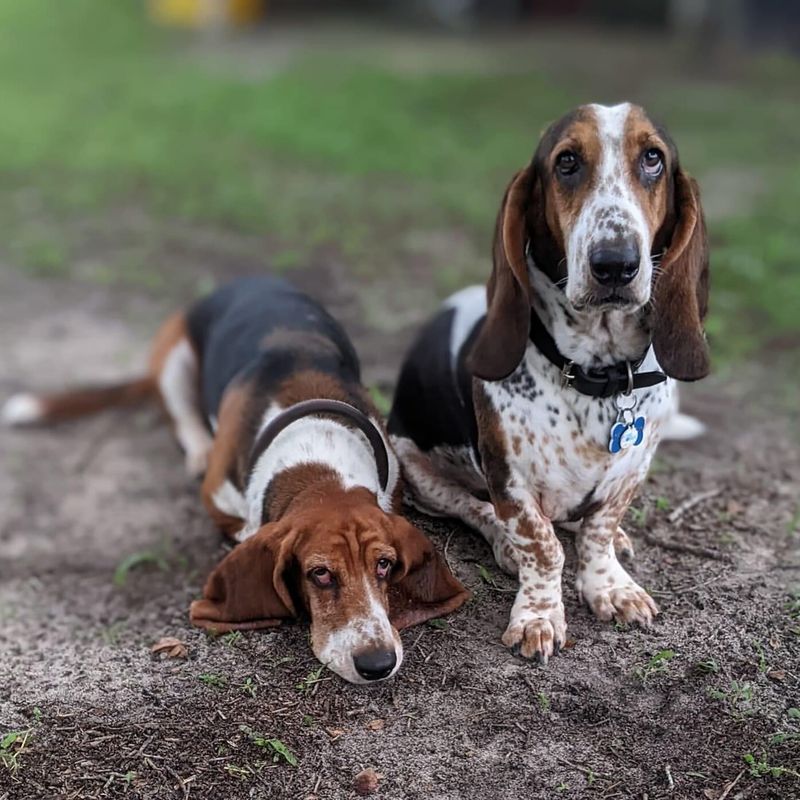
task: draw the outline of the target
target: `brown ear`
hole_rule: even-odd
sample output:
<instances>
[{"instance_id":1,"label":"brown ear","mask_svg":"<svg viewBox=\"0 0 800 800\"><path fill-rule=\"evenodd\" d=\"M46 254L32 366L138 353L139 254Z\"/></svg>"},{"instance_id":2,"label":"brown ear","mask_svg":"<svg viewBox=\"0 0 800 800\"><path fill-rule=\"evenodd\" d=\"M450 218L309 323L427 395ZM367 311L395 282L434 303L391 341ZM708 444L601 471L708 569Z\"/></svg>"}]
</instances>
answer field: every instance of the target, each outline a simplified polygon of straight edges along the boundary
<instances>
[{"instance_id":1,"label":"brown ear","mask_svg":"<svg viewBox=\"0 0 800 800\"><path fill-rule=\"evenodd\" d=\"M533 186L533 165L516 174L507 188L496 221L493 244L493 270L487 288L488 307L487 316L469 355L468 367L474 376L485 380L499 380L506 377L517 368L523 357L530 329L530 292L527 261L525 254L526 237L525 222Z\"/></svg>"},{"instance_id":2,"label":"brown ear","mask_svg":"<svg viewBox=\"0 0 800 800\"><path fill-rule=\"evenodd\" d=\"M389 597L391 622L399 630L446 614L461 606L471 594L453 575L428 538L414 526L401 517L395 517L395 545L398 555L398 563L392 575Z\"/></svg>"},{"instance_id":3,"label":"brown ear","mask_svg":"<svg viewBox=\"0 0 800 800\"><path fill-rule=\"evenodd\" d=\"M193 625L217 632L256 629L276 626L286 619L296 616L291 597L283 577L290 558L294 533L273 525L268 525L236 547L209 576L204 589L204 598L193 602L190 608L190 618Z\"/></svg>"},{"instance_id":4,"label":"brown ear","mask_svg":"<svg viewBox=\"0 0 800 800\"><path fill-rule=\"evenodd\" d=\"M678 168L675 180L675 202L677 219L670 244L662 260L660 273L655 284L655 300L656 316L653 343L656 356L663 370L670 376L678 380L691 381L705 377L710 369L710 356L702 324L707 310L708 297L709 263L706 229L696 181Z\"/></svg>"}]
</instances>

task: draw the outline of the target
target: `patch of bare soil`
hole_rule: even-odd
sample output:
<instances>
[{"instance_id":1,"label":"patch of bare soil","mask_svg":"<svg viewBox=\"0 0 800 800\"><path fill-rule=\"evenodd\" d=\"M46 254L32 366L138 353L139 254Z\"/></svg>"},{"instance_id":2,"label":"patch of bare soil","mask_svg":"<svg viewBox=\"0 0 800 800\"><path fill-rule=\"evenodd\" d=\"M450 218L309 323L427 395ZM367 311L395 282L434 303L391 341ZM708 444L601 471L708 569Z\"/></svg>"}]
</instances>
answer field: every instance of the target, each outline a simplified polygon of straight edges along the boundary
<instances>
[{"instance_id":1,"label":"patch of bare soil","mask_svg":"<svg viewBox=\"0 0 800 800\"><path fill-rule=\"evenodd\" d=\"M787 588L800 573L797 526L800 473L796 420L758 405L758 386L710 381L687 394L687 405L710 424L710 434L698 443L666 446L627 524L638 551L631 571L651 591L663 610L652 630L622 629L596 621L577 601L572 585L574 557L568 535L565 585L570 644L547 668L515 658L499 643L513 599L513 583L494 567L488 546L456 523L418 517L475 598L447 621L405 631L406 662L398 678L375 688L355 688L317 668L302 624L277 631L211 638L188 625L187 608L225 549L183 473L181 456L154 409L111 415L39 432L0 431L0 733L20 732L15 742L0 736L0 799L73 798L352 798L362 769L359 787L391 800L494 798L800 798L800 604L791 605ZM127 373L143 361L147 338L166 309L165 302L132 292L29 280L0 274L0 393ZM385 349L364 348L369 368L399 363L403 340ZM150 646L167 635L186 643L186 659L153 655ZM356 325L360 345L370 334Z\"/></svg>"}]
</instances>

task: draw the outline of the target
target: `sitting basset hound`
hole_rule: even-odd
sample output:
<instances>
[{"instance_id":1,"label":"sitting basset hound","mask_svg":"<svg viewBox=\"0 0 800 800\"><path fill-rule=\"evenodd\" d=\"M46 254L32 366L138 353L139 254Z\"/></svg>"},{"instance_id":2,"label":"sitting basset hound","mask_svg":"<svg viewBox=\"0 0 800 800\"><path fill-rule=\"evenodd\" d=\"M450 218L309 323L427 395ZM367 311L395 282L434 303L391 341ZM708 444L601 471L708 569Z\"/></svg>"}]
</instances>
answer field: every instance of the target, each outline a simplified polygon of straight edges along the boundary
<instances>
[{"instance_id":1,"label":"sitting basset hound","mask_svg":"<svg viewBox=\"0 0 800 800\"><path fill-rule=\"evenodd\" d=\"M652 122L643 109L627 103L610 107L590 105L580 107L548 127L529 165L515 175L505 193L495 227L492 273L487 287L470 287L452 296L422 332L404 362L388 427L416 503L422 510L457 517L478 530L492 546L498 565L519 577L519 588L502 641L514 652L546 662L565 642L566 626L561 581L564 552L553 528L566 527L576 531L577 592L600 619L649 624L658 611L656 604L619 563L614 547L633 553L620 524L663 435L685 439L702 431L702 423L678 412L674 379L693 382L709 373L709 354L702 325L708 297L708 259L705 227L696 184L679 166L677 149L664 129Z\"/></svg>"},{"instance_id":2,"label":"sitting basset hound","mask_svg":"<svg viewBox=\"0 0 800 800\"><path fill-rule=\"evenodd\" d=\"M361 384L358 357L344 330L320 305L282 280L265 277L237 280L167 320L155 338L148 376L125 384L48 396L18 395L7 401L3 418L11 424L53 421L158 395L172 422L191 474L205 473L201 498L214 521L238 544L210 575L202 599L191 603L192 623L213 631L267 628L304 613L310 617L312 649L319 660L348 681L361 684L395 675L404 658L399 629L451 612L469 597L423 534L399 515L402 492L398 463L377 412Z\"/></svg>"}]
</instances>

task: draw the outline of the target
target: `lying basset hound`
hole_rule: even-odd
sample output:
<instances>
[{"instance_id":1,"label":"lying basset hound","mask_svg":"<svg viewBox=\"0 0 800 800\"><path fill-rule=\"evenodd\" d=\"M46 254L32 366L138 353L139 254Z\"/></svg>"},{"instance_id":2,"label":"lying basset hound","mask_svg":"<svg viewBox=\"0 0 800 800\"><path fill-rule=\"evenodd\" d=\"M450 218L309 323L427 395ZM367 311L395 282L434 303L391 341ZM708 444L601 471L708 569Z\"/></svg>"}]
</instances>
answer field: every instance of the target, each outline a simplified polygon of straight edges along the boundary
<instances>
[{"instance_id":1,"label":"lying basset hound","mask_svg":"<svg viewBox=\"0 0 800 800\"><path fill-rule=\"evenodd\" d=\"M361 382L357 354L343 329L320 305L282 280L263 277L237 280L167 320L155 338L148 376L125 384L48 396L18 395L8 400L2 416L11 424L53 421L158 395L172 422L191 474L205 473L201 495L208 512L227 535L240 543L209 576L202 599L191 603L192 623L215 632L271 627L305 612L311 619L311 645L317 658L350 683L364 683L391 677L401 666L404 651L397 630L455 610L469 597L424 535L399 515L402 492L398 463L379 416Z\"/></svg>"},{"instance_id":2,"label":"lying basset hound","mask_svg":"<svg viewBox=\"0 0 800 800\"><path fill-rule=\"evenodd\" d=\"M658 611L655 603L619 563L614 547L633 552L620 523L647 471L660 437L687 438L702 431L702 423L678 412L674 380L693 381L709 373L709 355L702 324L708 297L708 259L705 227L696 183L680 168L676 148L665 130L652 122L643 109L626 103L618 106L582 105L547 129L529 165L515 175L505 193L494 231L493 270L486 289L472 286L452 296L422 332L404 362L388 426L417 506L432 512L457 517L481 532L493 548L498 565L518 576L520 585L502 641L515 652L545 661L565 642L566 628L561 582L564 553L553 527L568 527L576 531L578 593L600 619L649 624Z\"/></svg>"}]
</instances>

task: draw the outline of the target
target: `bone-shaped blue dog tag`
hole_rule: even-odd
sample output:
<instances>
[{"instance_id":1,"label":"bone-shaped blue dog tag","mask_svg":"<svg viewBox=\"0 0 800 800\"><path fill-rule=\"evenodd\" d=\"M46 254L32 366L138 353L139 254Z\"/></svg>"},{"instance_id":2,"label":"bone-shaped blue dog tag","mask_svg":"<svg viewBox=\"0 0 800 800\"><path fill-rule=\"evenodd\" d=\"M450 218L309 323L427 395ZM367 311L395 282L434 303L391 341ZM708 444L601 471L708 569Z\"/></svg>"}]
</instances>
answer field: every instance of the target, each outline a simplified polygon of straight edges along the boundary
<instances>
[{"instance_id":1,"label":"bone-shaped blue dog tag","mask_svg":"<svg viewBox=\"0 0 800 800\"><path fill-rule=\"evenodd\" d=\"M625 409L620 412L620 417L611 429L609 444L609 451L614 454L626 449L640 445L643 440L646 421L644 416L633 417L632 409Z\"/></svg>"}]
</instances>

